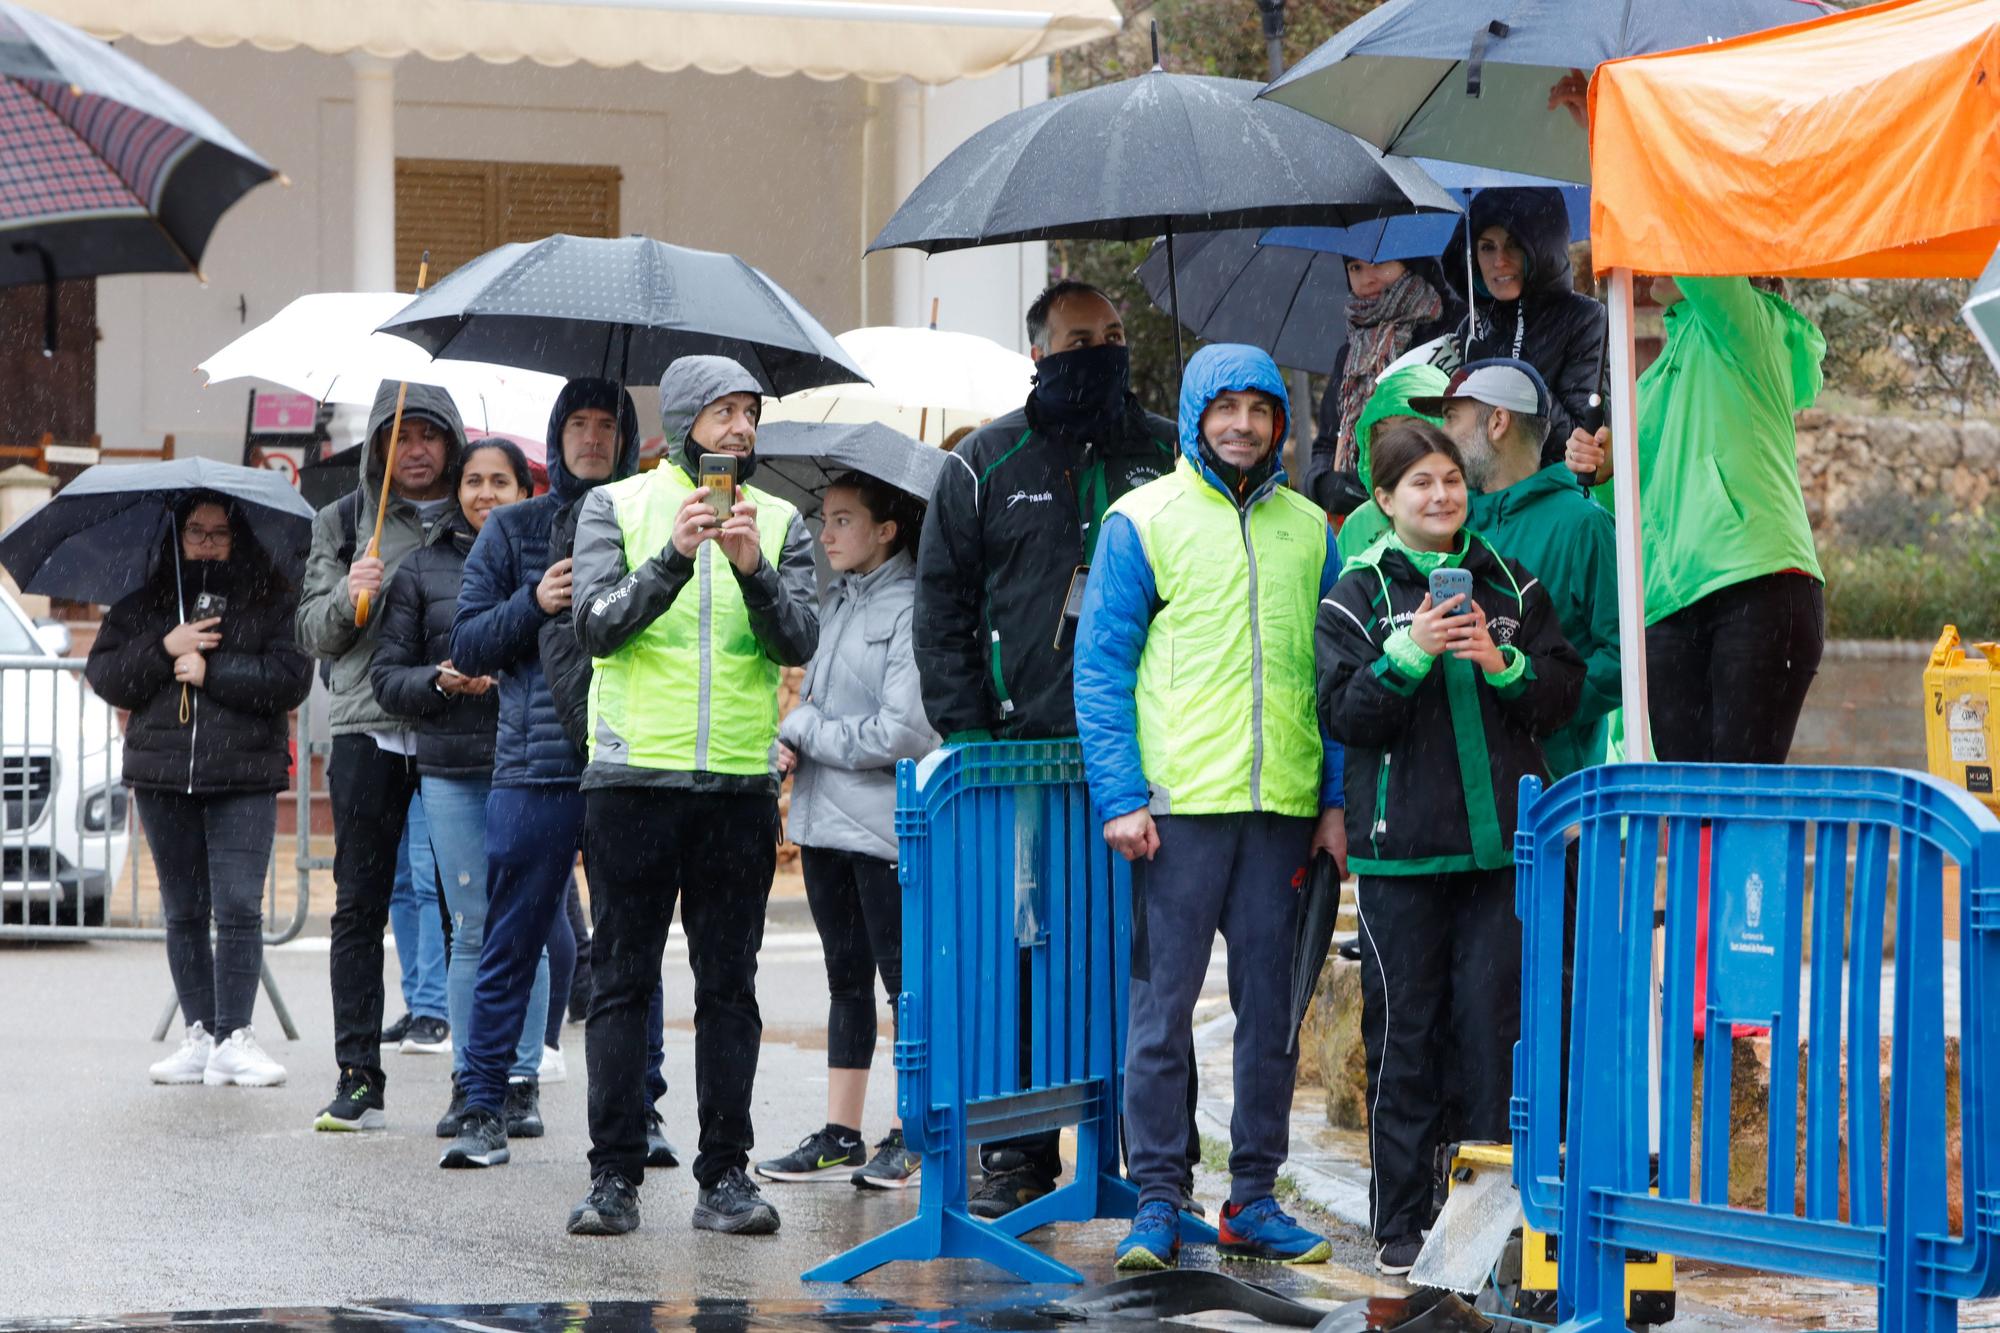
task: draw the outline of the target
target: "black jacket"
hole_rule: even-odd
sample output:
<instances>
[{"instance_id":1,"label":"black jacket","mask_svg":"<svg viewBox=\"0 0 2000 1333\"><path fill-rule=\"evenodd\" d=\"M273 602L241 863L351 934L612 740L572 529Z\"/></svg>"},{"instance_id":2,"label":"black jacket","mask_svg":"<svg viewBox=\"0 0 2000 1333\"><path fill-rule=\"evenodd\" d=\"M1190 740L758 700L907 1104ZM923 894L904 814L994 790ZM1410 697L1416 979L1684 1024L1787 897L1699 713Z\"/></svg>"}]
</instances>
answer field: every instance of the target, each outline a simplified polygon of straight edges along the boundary
<instances>
[{"instance_id":1,"label":"black jacket","mask_svg":"<svg viewBox=\"0 0 2000 1333\"><path fill-rule=\"evenodd\" d=\"M295 642L296 593L231 593L220 623L221 645L207 653L204 685L186 690L187 721L181 719L183 692L161 640L188 617L179 610L171 561L158 577L108 610L86 664L86 677L100 698L131 713L125 728L123 776L131 787L204 795L282 791L289 783L289 712L307 698L312 682L312 660ZM183 566L186 600L192 605L196 592L193 563Z\"/></svg>"},{"instance_id":2,"label":"black jacket","mask_svg":"<svg viewBox=\"0 0 2000 1333\"><path fill-rule=\"evenodd\" d=\"M927 512L919 550L915 618L915 651L925 710L933 728L946 738L974 730L1008 738L1072 737L1076 732L1072 684L1074 628L1063 615L1074 572L1085 564L1106 507L1127 492L1171 471L1177 456L1177 429L1128 398L1123 437L1107 445L1078 448L1032 430L1025 410L998 418L965 439L946 462Z\"/></svg>"},{"instance_id":3,"label":"black jacket","mask_svg":"<svg viewBox=\"0 0 2000 1333\"><path fill-rule=\"evenodd\" d=\"M1331 515L1344 516L1372 497L1352 466L1336 474L1334 464L1337 443L1344 423L1341 413L1341 391L1351 346L1344 342L1337 352L1315 422L1315 433L1302 490ZM1410 261L1408 266L1420 272L1440 295L1443 307L1437 319L1415 327L1409 346L1414 347L1461 331L1467 315L1467 305L1446 282L1435 261Z\"/></svg>"},{"instance_id":4,"label":"black jacket","mask_svg":"<svg viewBox=\"0 0 2000 1333\"><path fill-rule=\"evenodd\" d=\"M1538 369L1555 400L1541 462L1545 466L1562 460L1569 435L1589 409L1589 397L1604 393L1607 315L1604 305L1574 290L1567 215L1557 190L1505 187L1483 191L1474 198L1469 217L1473 237L1491 225L1504 225L1521 245L1525 255L1524 296L1513 302L1495 302L1476 275L1467 361L1496 357L1518 357ZM1445 265L1448 277L1458 284L1464 283L1463 265ZM1463 254L1464 230L1460 228L1449 253Z\"/></svg>"},{"instance_id":5,"label":"black jacket","mask_svg":"<svg viewBox=\"0 0 2000 1333\"><path fill-rule=\"evenodd\" d=\"M1321 606L1316 623L1317 694L1323 729L1347 747L1344 785L1349 853L1357 874L1410 875L1501 869L1511 864L1520 778L1547 775L1540 741L1566 724L1581 698L1585 664L1561 633L1549 594L1525 568L1499 557L1482 539L1472 535L1461 565L1474 575L1474 599L1485 612L1495 644L1514 647L1527 658L1525 673L1497 689L1475 665L1446 656L1434 660L1421 678L1413 678L1384 651L1390 634L1407 626L1428 590L1428 580L1387 536L1354 561Z\"/></svg>"},{"instance_id":6,"label":"black jacket","mask_svg":"<svg viewBox=\"0 0 2000 1333\"><path fill-rule=\"evenodd\" d=\"M546 620L539 631L539 651L543 672L559 720L570 744L574 747L579 765L585 763L588 752L588 697L592 674L592 660L578 642L571 618L557 615ZM573 556L580 501L571 501L555 511L549 530L546 562L551 565Z\"/></svg>"},{"instance_id":7,"label":"black jacket","mask_svg":"<svg viewBox=\"0 0 2000 1333\"><path fill-rule=\"evenodd\" d=\"M386 592L370 678L376 700L389 714L414 719L415 754L420 774L454 778L489 777L493 769L499 700L497 688L481 696L443 694L437 687L437 664L450 658L450 638L464 564L476 534L455 502L445 516L434 523L423 545L405 557Z\"/></svg>"}]
</instances>

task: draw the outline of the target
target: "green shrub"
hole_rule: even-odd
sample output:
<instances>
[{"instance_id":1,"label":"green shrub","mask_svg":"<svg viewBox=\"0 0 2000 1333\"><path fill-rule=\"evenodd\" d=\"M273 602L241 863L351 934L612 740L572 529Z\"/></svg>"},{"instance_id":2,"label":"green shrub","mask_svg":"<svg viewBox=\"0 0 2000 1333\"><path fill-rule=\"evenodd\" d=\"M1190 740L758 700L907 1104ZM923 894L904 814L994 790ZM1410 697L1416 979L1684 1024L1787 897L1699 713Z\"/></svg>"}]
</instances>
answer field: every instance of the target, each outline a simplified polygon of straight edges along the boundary
<instances>
[{"instance_id":1,"label":"green shrub","mask_svg":"<svg viewBox=\"0 0 2000 1333\"><path fill-rule=\"evenodd\" d=\"M1961 528L1956 541L1924 545L1864 546L1833 543L1822 544L1819 554L1826 580L1828 632L1830 638L1934 640L1944 624L1956 624L1968 640L2000 637L2000 523Z\"/></svg>"}]
</instances>

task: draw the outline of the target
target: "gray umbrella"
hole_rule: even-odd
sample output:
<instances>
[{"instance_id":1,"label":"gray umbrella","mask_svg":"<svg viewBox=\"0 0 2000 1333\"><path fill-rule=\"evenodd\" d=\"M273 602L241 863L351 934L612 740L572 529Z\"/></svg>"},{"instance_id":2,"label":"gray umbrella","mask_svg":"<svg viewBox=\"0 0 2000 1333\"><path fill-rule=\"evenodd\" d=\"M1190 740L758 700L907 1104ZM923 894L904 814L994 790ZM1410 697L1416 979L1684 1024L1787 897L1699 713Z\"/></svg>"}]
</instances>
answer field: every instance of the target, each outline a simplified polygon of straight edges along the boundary
<instances>
[{"instance_id":1,"label":"gray umbrella","mask_svg":"<svg viewBox=\"0 0 2000 1333\"><path fill-rule=\"evenodd\" d=\"M1187 238L1180 244L1174 289L1170 287L1164 244L1155 246L1136 274L1156 305L1171 316L1180 311L1179 323L1203 341L1243 343L1264 349L1282 366L1318 374L1329 374L1339 349L1347 340L1346 310L1349 297L1344 256L1288 246L1259 244L1263 229L1249 228L1234 231L1205 233Z\"/></svg>"},{"instance_id":2,"label":"gray umbrella","mask_svg":"<svg viewBox=\"0 0 2000 1333\"><path fill-rule=\"evenodd\" d=\"M867 379L824 328L775 282L734 255L690 249L639 236L609 239L557 235L536 242L502 245L452 272L379 329L415 342L436 357L484 361L573 376L600 376L626 383L656 382L670 362L689 354L717 354L737 360L773 395Z\"/></svg>"},{"instance_id":3,"label":"gray umbrella","mask_svg":"<svg viewBox=\"0 0 2000 1333\"><path fill-rule=\"evenodd\" d=\"M848 470L863 472L928 502L947 458L944 452L881 423L823 423L786 421L760 427L756 442L757 474L753 483L791 500L809 520L817 516L823 492L832 480Z\"/></svg>"},{"instance_id":4,"label":"gray umbrella","mask_svg":"<svg viewBox=\"0 0 2000 1333\"><path fill-rule=\"evenodd\" d=\"M143 585L154 571L174 522L174 507L195 492L211 492L237 502L253 535L277 570L296 586L303 573L314 511L280 473L195 458L160 463L95 465L85 470L41 508L17 521L0 538L0 562L25 592L110 605Z\"/></svg>"}]
</instances>

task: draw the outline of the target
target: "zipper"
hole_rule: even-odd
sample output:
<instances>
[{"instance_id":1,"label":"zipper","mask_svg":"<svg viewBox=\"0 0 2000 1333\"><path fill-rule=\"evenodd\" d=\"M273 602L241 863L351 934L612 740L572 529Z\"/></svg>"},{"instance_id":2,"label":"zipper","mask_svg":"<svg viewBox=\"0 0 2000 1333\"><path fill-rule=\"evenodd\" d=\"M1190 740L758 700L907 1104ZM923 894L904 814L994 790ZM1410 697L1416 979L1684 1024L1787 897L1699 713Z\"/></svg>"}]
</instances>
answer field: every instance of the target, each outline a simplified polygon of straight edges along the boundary
<instances>
[{"instance_id":1,"label":"zipper","mask_svg":"<svg viewBox=\"0 0 2000 1333\"><path fill-rule=\"evenodd\" d=\"M1253 750L1250 781L1253 812L1262 812L1261 793L1261 773L1264 755L1263 713L1264 699L1261 635L1258 608L1258 578L1256 558L1250 530L1252 507L1247 505L1241 512L1240 522L1248 564L1248 601L1252 654L1252 706Z\"/></svg>"},{"instance_id":2,"label":"zipper","mask_svg":"<svg viewBox=\"0 0 2000 1333\"><path fill-rule=\"evenodd\" d=\"M697 728L694 768L698 771L706 771L710 725L711 645L712 609L711 600L711 572L714 543L705 541L697 550L698 599L698 673Z\"/></svg>"},{"instance_id":3,"label":"zipper","mask_svg":"<svg viewBox=\"0 0 2000 1333\"><path fill-rule=\"evenodd\" d=\"M199 690L190 688L191 732L188 771L188 778L185 793L191 796L199 729Z\"/></svg>"},{"instance_id":4,"label":"zipper","mask_svg":"<svg viewBox=\"0 0 2000 1333\"><path fill-rule=\"evenodd\" d=\"M1370 837L1371 847L1375 851L1376 859L1380 859L1379 836L1386 833L1386 804L1389 780L1390 756L1386 751L1382 757L1378 772L1375 805L1375 818Z\"/></svg>"}]
</instances>

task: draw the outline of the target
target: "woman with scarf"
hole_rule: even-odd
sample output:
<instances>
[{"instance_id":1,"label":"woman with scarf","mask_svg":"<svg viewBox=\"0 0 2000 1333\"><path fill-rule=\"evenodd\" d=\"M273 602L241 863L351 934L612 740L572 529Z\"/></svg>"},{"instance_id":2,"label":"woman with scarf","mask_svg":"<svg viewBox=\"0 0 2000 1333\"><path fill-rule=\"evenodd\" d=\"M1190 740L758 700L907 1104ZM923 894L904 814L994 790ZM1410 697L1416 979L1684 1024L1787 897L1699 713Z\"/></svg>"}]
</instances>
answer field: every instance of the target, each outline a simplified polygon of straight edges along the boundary
<instances>
[{"instance_id":1,"label":"woman with scarf","mask_svg":"<svg viewBox=\"0 0 2000 1333\"><path fill-rule=\"evenodd\" d=\"M1360 477L1355 430L1384 370L1410 350L1456 331L1464 322L1467 309L1450 288L1436 262L1429 260L1390 260L1378 263L1351 257L1345 261L1351 299L1347 310L1348 338L1337 354L1321 405L1304 490L1332 516L1343 518L1369 499Z\"/></svg>"},{"instance_id":2,"label":"woman with scarf","mask_svg":"<svg viewBox=\"0 0 2000 1333\"><path fill-rule=\"evenodd\" d=\"M150 1068L153 1083L270 1086L283 1083L287 1072L261 1049L249 1024L262 971L262 893L274 846L277 793L287 787L290 767L288 714L311 690L311 660L293 641L297 594L256 541L240 511L223 496L197 492L177 506L174 526L152 579L110 609L89 654L85 676L101 698L130 713L124 735L124 781L132 788L154 860L165 917L169 966L187 1028L180 1048Z\"/></svg>"}]
</instances>

